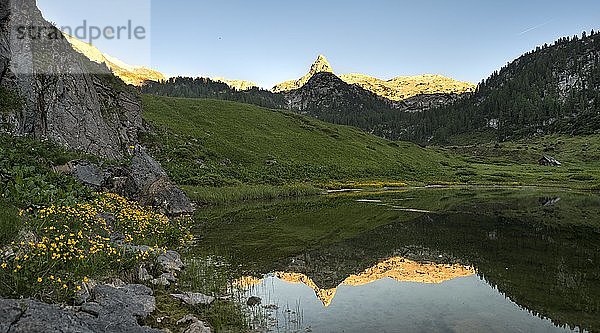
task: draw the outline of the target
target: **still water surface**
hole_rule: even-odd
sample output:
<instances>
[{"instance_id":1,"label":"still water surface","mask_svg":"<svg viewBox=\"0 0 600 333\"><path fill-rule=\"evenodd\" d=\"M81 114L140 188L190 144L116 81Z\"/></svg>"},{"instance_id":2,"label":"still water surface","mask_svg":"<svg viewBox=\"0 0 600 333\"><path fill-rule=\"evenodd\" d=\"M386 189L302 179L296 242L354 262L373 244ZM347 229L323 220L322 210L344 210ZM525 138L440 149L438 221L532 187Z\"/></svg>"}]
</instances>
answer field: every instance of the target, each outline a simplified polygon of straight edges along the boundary
<instances>
[{"instance_id":1,"label":"still water surface","mask_svg":"<svg viewBox=\"0 0 600 333\"><path fill-rule=\"evenodd\" d=\"M230 263L232 284L241 290L245 297L259 296L262 304L248 309L257 326L273 332L579 332L600 330L600 197L592 194L533 189L424 189L410 191L364 194L346 194L292 201L248 204L241 206L205 210L198 215L200 241L196 252L200 255L215 255Z\"/></svg>"}]
</instances>

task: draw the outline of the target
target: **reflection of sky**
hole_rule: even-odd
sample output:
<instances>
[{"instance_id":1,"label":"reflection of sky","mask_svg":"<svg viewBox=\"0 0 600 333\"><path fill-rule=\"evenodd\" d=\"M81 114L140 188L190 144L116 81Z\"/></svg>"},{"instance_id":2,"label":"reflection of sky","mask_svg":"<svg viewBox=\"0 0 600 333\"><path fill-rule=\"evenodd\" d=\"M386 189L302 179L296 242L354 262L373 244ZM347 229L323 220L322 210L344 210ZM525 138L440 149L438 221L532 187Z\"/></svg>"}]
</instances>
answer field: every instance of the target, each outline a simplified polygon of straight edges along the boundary
<instances>
[{"instance_id":1,"label":"reflection of sky","mask_svg":"<svg viewBox=\"0 0 600 333\"><path fill-rule=\"evenodd\" d=\"M288 283L270 276L250 291L248 295L256 295L264 299L262 305L275 304L279 306L278 315L281 327L286 327L284 317L289 315L284 311L288 306L294 312L299 304L302 328L311 327L313 332L514 332L568 332L568 330L557 328L548 320L532 316L475 276L456 279L439 284L425 284L396 281L388 278L358 287L343 285L338 288L336 296L330 306L326 307L317 299L313 290L305 285Z\"/></svg>"}]
</instances>

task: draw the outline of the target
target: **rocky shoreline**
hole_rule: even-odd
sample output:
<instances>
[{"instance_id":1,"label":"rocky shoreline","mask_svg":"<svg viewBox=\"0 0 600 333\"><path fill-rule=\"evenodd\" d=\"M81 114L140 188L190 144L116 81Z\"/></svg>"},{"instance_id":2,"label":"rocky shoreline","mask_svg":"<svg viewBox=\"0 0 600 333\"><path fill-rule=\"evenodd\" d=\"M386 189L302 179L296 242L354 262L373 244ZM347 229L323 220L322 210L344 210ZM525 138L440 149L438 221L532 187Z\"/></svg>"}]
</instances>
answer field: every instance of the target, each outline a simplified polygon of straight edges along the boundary
<instances>
[{"instance_id":1,"label":"rocky shoreline","mask_svg":"<svg viewBox=\"0 0 600 333\"><path fill-rule=\"evenodd\" d=\"M73 305L49 304L31 299L0 299L0 333L123 333L167 333L171 331L152 328L141 324L156 310L156 299L151 288L141 284L127 284L117 278L110 283L99 283L91 280L82 284L82 288L76 295ZM138 270L138 279L154 285L166 285L177 282L176 274L185 268L180 256L176 251L167 251L157 256L153 269L163 273L155 279L142 265ZM189 314L177 319L178 326L182 326L182 333L211 333L212 329L193 315ZM191 306L212 304L214 297L196 293L171 294L171 297ZM144 251L144 246L128 248L131 252Z\"/></svg>"}]
</instances>

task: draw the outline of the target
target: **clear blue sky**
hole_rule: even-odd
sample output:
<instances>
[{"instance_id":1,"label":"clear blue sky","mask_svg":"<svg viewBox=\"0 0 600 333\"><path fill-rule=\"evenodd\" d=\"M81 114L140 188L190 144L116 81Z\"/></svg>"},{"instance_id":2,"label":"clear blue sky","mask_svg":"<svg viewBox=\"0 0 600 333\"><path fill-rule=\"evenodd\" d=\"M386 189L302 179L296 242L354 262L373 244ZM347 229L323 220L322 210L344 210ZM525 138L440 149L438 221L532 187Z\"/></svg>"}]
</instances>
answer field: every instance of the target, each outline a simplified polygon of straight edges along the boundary
<instances>
[{"instance_id":1,"label":"clear blue sky","mask_svg":"<svg viewBox=\"0 0 600 333\"><path fill-rule=\"evenodd\" d=\"M113 43L99 43L101 50L128 63L149 65L169 75L216 76L253 81L266 88L282 81L297 78L304 74L318 54L325 54L337 73L357 72L384 78L405 75L436 73L476 83L503 65L536 46L569 35L580 34L583 30L600 29L600 0L567 1L537 0L415 0L411 1L395 0L309 0L295 1L273 0L187 0L118 0L122 20L127 14L134 20L144 21L144 16L151 18L150 51L136 47L129 48ZM61 25L77 19L94 18L98 21L112 13L110 0L37 0L45 16ZM144 2L152 6L139 5Z\"/></svg>"}]
</instances>

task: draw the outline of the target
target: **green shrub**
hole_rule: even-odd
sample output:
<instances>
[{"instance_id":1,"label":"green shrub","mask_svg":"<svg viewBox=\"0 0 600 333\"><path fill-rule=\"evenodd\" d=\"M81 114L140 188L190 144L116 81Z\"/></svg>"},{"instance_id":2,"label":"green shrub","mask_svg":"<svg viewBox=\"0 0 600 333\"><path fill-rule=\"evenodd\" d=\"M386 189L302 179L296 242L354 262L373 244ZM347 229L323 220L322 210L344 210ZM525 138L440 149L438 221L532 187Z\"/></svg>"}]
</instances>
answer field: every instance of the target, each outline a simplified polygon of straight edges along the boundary
<instances>
[{"instance_id":1,"label":"green shrub","mask_svg":"<svg viewBox=\"0 0 600 333\"><path fill-rule=\"evenodd\" d=\"M18 212L16 208L0 199L0 247L4 246L11 242L18 234L21 226L18 216Z\"/></svg>"},{"instance_id":2,"label":"green shrub","mask_svg":"<svg viewBox=\"0 0 600 333\"><path fill-rule=\"evenodd\" d=\"M0 135L0 196L14 205L22 208L47 206L53 204L61 204L74 203L81 199L89 198L91 194L89 190L70 177L56 173L52 170L52 166L63 164L70 160L81 158L82 154L71 152L52 144L26 138L16 138L5 135Z\"/></svg>"},{"instance_id":3,"label":"green shrub","mask_svg":"<svg viewBox=\"0 0 600 333\"><path fill-rule=\"evenodd\" d=\"M19 110L22 106L23 102L21 97L14 92L4 87L0 87L0 114L4 113L5 114L13 112Z\"/></svg>"}]
</instances>

